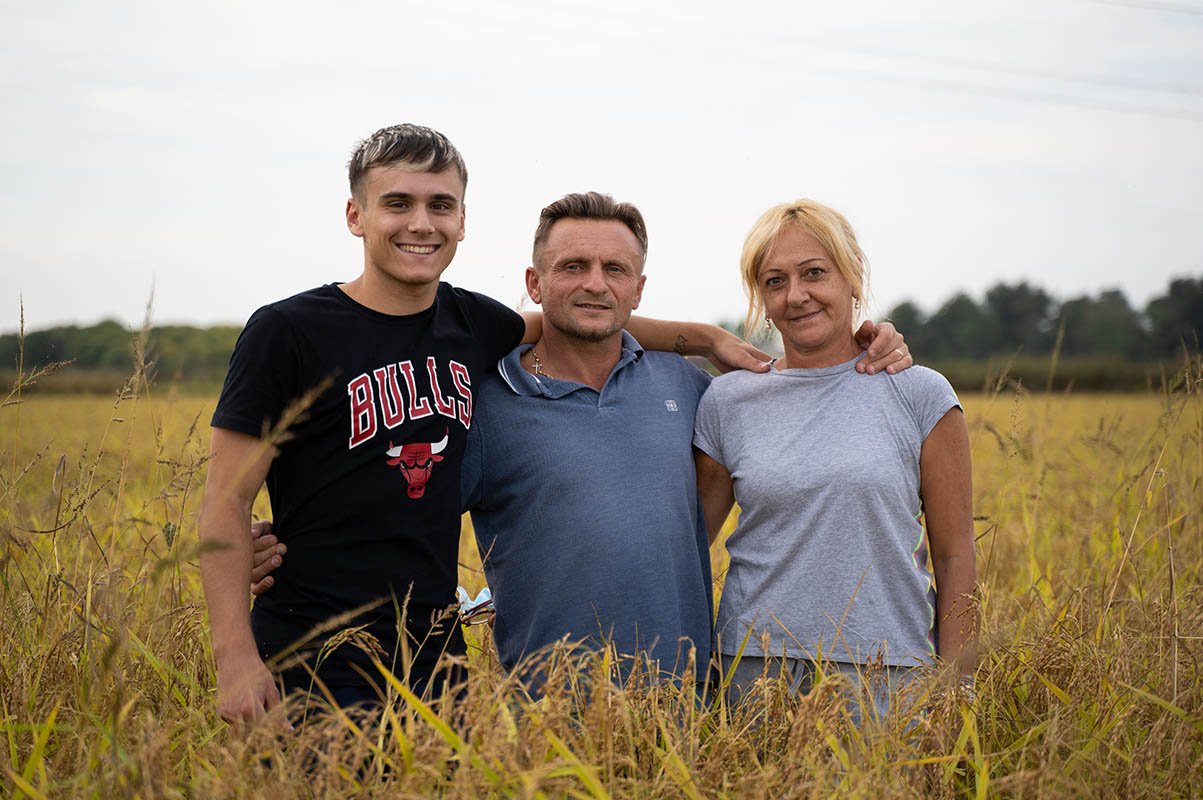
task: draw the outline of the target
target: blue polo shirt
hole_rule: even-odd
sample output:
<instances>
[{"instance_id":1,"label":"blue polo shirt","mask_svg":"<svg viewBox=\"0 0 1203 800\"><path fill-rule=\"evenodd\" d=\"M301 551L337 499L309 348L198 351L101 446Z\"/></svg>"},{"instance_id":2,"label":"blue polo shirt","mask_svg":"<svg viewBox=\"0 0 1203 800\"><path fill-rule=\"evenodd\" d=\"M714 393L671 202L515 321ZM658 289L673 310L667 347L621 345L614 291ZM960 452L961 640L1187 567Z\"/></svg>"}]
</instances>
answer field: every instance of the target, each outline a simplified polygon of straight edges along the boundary
<instances>
[{"instance_id":1,"label":"blue polo shirt","mask_svg":"<svg viewBox=\"0 0 1203 800\"><path fill-rule=\"evenodd\" d=\"M622 355L600 392L583 384L531 375L519 363L526 346L512 350L482 382L462 466L462 498L471 516L486 576L497 603L494 636L502 666L511 671L523 658L564 638L597 648L603 640L611 641L620 654L647 653L667 672L682 674L695 647L698 679L703 678L710 658L713 614L708 542L697 496L692 444L695 409L711 377L675 354L645 351L624 331Z\"/></svg>"}]
</instances>

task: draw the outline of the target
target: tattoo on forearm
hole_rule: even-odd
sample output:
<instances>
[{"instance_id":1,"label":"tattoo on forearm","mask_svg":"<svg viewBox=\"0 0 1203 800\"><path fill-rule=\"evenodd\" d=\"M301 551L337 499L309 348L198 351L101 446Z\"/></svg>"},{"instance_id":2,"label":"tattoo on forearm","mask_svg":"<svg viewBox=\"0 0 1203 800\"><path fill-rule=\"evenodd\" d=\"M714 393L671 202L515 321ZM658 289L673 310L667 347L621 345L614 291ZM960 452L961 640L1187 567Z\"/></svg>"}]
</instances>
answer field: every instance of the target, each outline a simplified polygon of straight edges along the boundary
<instances>
[{"instance_id":1,"label":"tattoo on forearm","mask_svg":"<svg viewBox=\"0 0 1203 800\"><path fill-rule=\"evenodd\" d=\"M685 355L687 339L683 335L678 335L674 347L674 351L681 355Z\"/></svg>"}]
</instances>

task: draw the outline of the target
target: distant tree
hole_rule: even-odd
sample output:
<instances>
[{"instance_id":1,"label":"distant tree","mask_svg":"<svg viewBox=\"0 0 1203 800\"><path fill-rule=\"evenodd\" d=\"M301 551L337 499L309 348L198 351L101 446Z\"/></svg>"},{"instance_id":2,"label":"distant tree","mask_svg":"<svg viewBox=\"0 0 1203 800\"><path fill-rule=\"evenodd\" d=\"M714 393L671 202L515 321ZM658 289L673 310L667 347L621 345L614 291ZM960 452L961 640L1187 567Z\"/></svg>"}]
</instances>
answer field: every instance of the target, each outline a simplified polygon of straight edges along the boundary
<instances>
[{"instance_id":1,"label":"distant tree","mask_svg":"<svg viewBox=\"0 0 1203 800\"><path fill-rule=\"evenodd\" d=\"M991 318L992 324L989 331L989 351L996 354L1012 353L1020 349L1026 354L1033 355L1049 352L1052 348L1055 332L1053 325L1055 302L1044 290L1031 286L1026 281L1015 285L999 284L988 290L985 297L985 313Z\"/></svg>"},{"instance_id":2,"label":"distant tree","mask_svg":"<svg viewBox=\"0 0 1203 800\"><path fill-rule=\"evenodd\" d=\"M991 353L994 340L990 317L967 294L959 293L942 305L927 321L922 339L924 347L920 353L921 358L933 360L944 358L973 357L984 357Z\"/></svg>"},{"instance_id":3,"label":"distant tree","mask_svg":"<svg viewBox=\"0 0 1203 800\"><path fill-rule=\"evenodd\" d=\"M1062 303L1053 330L1064 328L1061 353L1066 356L1110 355L1133 359L1146 358L1150 352L1149 334L1140 314L1130 306L1122 291L1107 289L1094 298L1085 295Z\"/></svg>"},{"instance_id":4,"label":"distant tree","mask_svg":"<svg viewBox=\"0 0 1203 800\"><path fill-rule=\"evenodd\" d=\"M898 331L902 332L906 339L911 351L917 357L924 357L928 355L930 338L926 323L927 318L920 308L910 301L905 301L888 312L884 319L893 323Z\"/></svg>"},{"instance_id":5,"label":"distant tree","mask_svg":"<svg viewBox=\"0 0 1203 800\"><path fill-rule=\"evenodd\" d=\"M1173 357L1180 354L1183 342L1194 351L1203 336L1203 279L1182 278L1173 280L1166 294L1151 301L1145 309L1151 326L1151 337L1155 355L1163 357Z\"/></svg>"},{"instance_id":6,"label":"distant tree","mask_svg":"<svg viewBox=\"0 0 1203 800\"><path fill-rule=\"evenodd\" d=\"M127 329L116 321L107 320L91 327L65 326L27 333L24 340L23 361L27 369L50 362L74 360L83 367L126 369L130 364L130 335ZM11 334L0 337L0 367L15 367L19 348L17 335Z\"/></svg>"}]
</instances>

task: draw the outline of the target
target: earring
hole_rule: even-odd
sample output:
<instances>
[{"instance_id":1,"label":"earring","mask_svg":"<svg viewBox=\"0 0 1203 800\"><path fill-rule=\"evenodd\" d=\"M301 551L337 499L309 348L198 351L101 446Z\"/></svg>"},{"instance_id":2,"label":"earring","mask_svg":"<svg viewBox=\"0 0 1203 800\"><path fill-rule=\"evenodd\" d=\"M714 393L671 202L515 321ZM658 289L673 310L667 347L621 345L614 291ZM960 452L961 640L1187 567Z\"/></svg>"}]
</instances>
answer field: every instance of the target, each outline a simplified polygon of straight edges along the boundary
<instances>
[{"instance_id":1,"label":"earring","mask_svg":"<svg viewBox=\"0 0 1203 800\"><path fill-rule=\"evenodd\" d=\"M772 331L772 324L769 318L766 315L764 323L764 328L766 335Z\"/></svg>"},{"instance_id":2,"label":"earring","mask_svg":"<svg viewBox=\"0 0 1203 800\"><path fill-rule=\"evenodd\" d=\"M854 299L854 307L856 311L859 311L861 307L861 302L859 298L855 298L857 299Z\"/></svg>"}]
</instances>

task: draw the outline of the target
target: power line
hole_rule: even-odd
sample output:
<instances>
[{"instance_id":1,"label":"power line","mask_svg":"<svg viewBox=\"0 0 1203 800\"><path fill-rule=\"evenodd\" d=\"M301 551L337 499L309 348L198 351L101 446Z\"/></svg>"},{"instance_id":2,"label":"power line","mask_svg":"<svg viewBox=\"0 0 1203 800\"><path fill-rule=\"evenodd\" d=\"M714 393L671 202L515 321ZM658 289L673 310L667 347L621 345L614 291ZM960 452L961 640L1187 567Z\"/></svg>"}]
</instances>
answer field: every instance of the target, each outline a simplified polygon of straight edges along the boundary
<instances>
[{"instance_id":1,"label":"power line","mask_svg":"<svg viewBox=\"0 0 1203 800\"><path fill-rule=\"evenodd\" d=\"M1108 5L1154 11L1195 15L1203 15L1203 6L1187 5L1171 3L1155 2L1144 0L1086 0L1084 1L1102 5Z\"/></svg>"},{"instance_id":2,"label":"power line","mask_svg":"<svg viewBox=\"0 0 1203 800\"><path fill-rule=\"evenodd\" d=\"M610 6L602 17L594 6L566 6L589 20L588 27L567 29L554 18L530 8L528 18L515 17L512 5L503 17L486 12L467 15L467 9L439 10L444 14L522 32L542 31L569 43L593 42L627 47L645 45L652 52L661 54L674 52L712 64L720 61L737 67L758 64L773 67L798 67L800 60L811 70L863 80L874 80L938 90L1124 113L1195 121L1203 119L1203 105L1193 101L1203 98L1203 86L1107 77L976 60L914 54L828 42L806 37L766 37L707 24L703 20L624 13ZM1091 96L1075 90L1091 87L1102 91L1124 93L1127 97ZM1013 78L1065 84L1061 87L1017 85ZM1168 103L1149 94L1180 95L1187 103ZM940 75L915 75L915 69L940 70ZM1006 83L990 85L980 78L1002 78ZM948 75L948 70L975 72L979 75ZM722 50L704 38L720 37ZM1130 0L1093 0L1097 2L1126 2ZM731 52L735 44L742 52Z\"/></svg>"}]
</instances>

